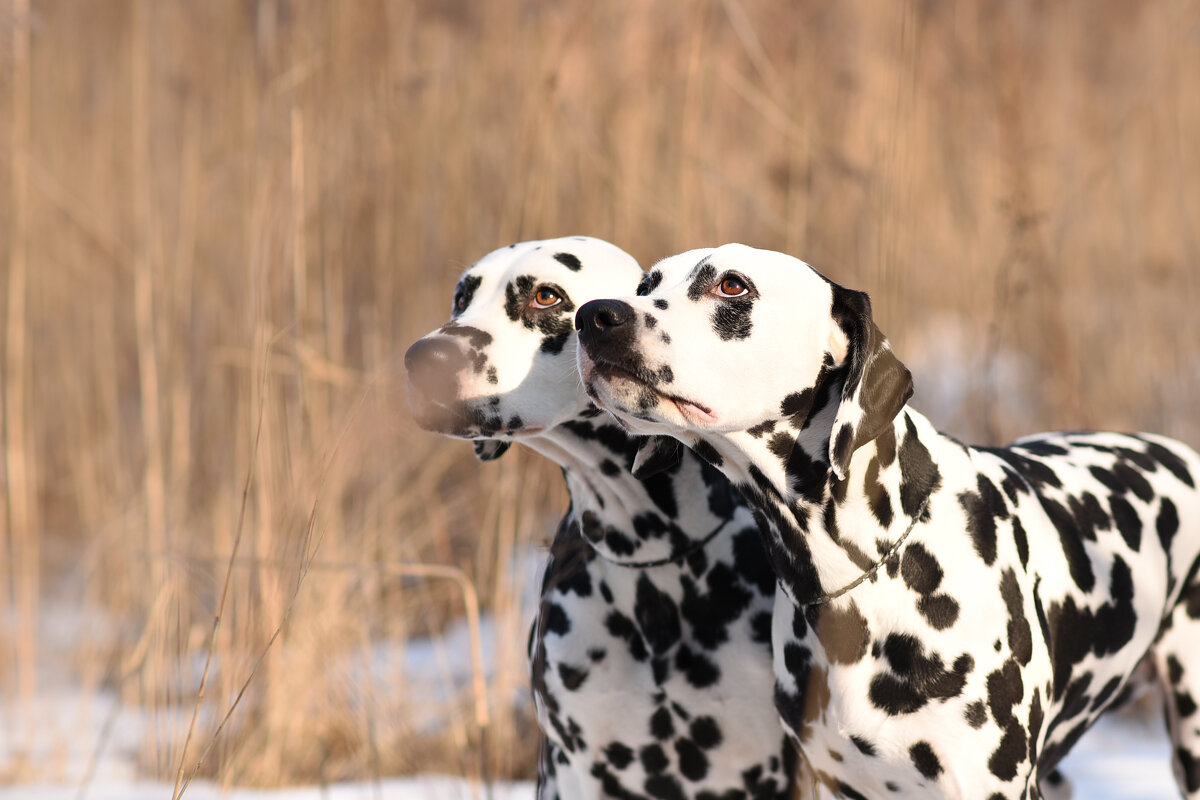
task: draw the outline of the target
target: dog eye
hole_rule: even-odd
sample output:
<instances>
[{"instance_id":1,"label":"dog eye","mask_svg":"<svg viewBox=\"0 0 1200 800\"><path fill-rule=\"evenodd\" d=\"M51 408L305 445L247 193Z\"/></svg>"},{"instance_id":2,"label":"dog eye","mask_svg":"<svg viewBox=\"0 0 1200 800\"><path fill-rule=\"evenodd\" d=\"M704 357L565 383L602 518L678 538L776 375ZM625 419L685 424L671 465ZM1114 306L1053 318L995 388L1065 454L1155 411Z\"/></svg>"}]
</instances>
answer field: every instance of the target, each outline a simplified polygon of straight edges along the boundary
<instances>
[{"instance_id":1,"label":"dog eye","mask_svg":"<svg viewBox=\"0 0 1200 800\"><path fill-rule=\"evenodd\" d=\"M727 297L735 297L743 295L747 293L748 289L745 283L739 278L735 276L727 276L719 283L718 288L720 295Z\"/></svg>"},{"instance_id":2,"label":"dog eye","mask_svg":"<svg viewBox=\"0 0 1200 800\"><path fill-rule=\"evenodd\" d=\"M558 293L553 289L547 286L540 286L536 291L533 298L533 303L534 307L543 309L552 307L560 303L562 299Z\"/></svg>"},{"instance_id":3,"label":"dog eye","mask_svg":"<svg viewBox=\"0 0 1200 800\"><path fill-rule=\"evenodd\" d=\"M454 297L453 302L455 312L462 312L467 307L467 300L463 292L457 292Z\"/></svg>"}]
</instances>

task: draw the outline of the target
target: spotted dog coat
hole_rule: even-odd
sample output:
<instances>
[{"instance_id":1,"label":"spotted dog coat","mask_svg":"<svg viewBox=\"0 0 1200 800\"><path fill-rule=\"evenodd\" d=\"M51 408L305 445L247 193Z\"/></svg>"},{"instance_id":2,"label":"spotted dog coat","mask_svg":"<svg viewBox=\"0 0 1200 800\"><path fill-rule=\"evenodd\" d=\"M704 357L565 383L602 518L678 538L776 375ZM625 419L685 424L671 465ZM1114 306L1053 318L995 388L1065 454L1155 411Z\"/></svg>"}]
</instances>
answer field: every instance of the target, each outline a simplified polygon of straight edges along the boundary
<instances>
[{"instance_id":1,"label":"spotted dog coat","mask_svg":"<svg viewBox=\"0 0 1200 800\"><path fill-rule=\"evenodd\" d=\"M838 287L793 257L734 245L672 257L654 267L638 297L588 303L578 312L581 372L590 395L638 434L673 434L731 477L759 514L781 590L774 610L773 640L778 710L826 787L844 798L1041 798L1038 783L1127 685L1136 666L1148 655L1164 685L1177 781L1187 798L1200 798L1200 561L1200 457L1185 445L1159 436L1061 432L1034 436L1002 448L970 447L939 433L907 403L912 378L872 320L867 295Z\"/></svg>"},{"instance_id":2,"label":"spotted dog coat","mask_svg":"<svg viewBox=\"0 0 1200 800\"><path fill-rule=\"evenodd\" d=\"M413 413L423 428L473 440L481 459L497 458L513 442L521 442L562 466L572 505L557 532L543 578L542 599L530 640L532 684L539 723L546 735L539 766L539 798L692 798L777 800L792 795L797 756L773 709L770 631L775 582L751 512L721 473L695 457L671 458L661 470L662 454L634 463L638 444L585 396L575 367L574 314L577 303L633 288L643 275L636 261L610 243L577 237L513 245L488 255L466 271L457 287L451 321L414 344L406 354ZM665 438L657 442L667 456L682 448Z\"/></svg>"}]
</instances>

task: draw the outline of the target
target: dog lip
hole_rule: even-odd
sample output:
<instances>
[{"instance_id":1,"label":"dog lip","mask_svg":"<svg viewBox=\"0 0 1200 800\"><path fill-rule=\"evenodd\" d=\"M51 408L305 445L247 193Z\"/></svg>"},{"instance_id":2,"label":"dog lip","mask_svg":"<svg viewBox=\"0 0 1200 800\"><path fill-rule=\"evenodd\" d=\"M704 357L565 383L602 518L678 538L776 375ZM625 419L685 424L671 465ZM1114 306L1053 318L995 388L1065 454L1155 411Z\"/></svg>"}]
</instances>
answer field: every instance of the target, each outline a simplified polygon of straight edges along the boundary
<instances>
[{"instance_id":1,"label":"dog lip","mask_svg":"<svg viewBox=\"0 0 1200 800\"><path fill-rule=\"evenodd\" d=\"M653 386L641 376L627 368L609 361L588 356L591 362L589 376L597 376L610 379L615 375L643 386L660 397L676 406L685 417L690 416L684 409L688 406L692 407L711 419L715 419L711 409L699 403L680 396L663 392Z\"/></svg>"}]
</instances>

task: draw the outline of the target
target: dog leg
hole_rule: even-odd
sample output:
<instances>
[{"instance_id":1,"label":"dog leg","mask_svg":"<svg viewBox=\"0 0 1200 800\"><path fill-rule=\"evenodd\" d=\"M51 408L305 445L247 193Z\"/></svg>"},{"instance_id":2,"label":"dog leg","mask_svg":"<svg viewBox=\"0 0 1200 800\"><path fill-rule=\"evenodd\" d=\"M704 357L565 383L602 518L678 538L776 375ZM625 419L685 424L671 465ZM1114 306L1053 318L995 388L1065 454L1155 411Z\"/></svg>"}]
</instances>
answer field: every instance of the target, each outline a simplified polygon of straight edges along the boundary
<instances>
[{"instance_id":1,"label":"dog leg","mask_svg":"<svg viewBox=\"0 0 1200 800\"><path fill-rule=\"evenodd\" d=\"M1200 799L1200 711L1197 704L1200 699L1200 580L1193 579L1193 584L1186 589L1179 603L1169 616L1158 641L1152 650L1160 679L1163 685L1166 716L1173 749L1173 763L1176 780L1184 796L1193 800Z\"/></svg>"}]
</instances>

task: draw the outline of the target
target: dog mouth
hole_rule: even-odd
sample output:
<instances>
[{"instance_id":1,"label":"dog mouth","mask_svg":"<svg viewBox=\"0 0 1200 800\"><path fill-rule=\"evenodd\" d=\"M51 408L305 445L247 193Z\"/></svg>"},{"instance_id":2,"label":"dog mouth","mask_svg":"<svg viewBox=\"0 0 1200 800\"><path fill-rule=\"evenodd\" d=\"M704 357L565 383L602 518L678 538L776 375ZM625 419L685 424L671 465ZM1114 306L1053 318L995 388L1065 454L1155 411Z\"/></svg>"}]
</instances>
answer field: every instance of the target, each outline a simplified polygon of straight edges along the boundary
<instances>
[{"instance_id":1,"label":"dog mouth","mask_svg":"<svg viewBox=\"0 0 1200 800\"><path fill-rule=\"evenodd\" d=\"M408 385L408 399L413 418L422 429L447 436L470 440L525 437L542 433L546 426L521 424L514 426L505 422L496 410L490 407L477 407L469 402L461 400L446 401L423 391L410 381Z\"/></svg>"},{"instance_id":2,"label":"dog mouth","mask_svg":"<svg viewBox=\"0 0 1200 800\"><path fill-rule=\"evenodd\" d=\"M708 426L716 421L716 417L710 409L702 404L678 395L665 392L657 388L659 377L646 374L644 369L633 368L600 358L595 358L581 350L581 373L585 385L592 394L595 390L596 381L601 380L613 387L622 382L632 385L640 397L637 403L639 411L635 414L643 419L652 404L645 401L646 394L673 409L685 420L697 425Z\"/></svg>"}]
</instances>

